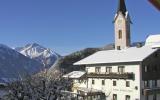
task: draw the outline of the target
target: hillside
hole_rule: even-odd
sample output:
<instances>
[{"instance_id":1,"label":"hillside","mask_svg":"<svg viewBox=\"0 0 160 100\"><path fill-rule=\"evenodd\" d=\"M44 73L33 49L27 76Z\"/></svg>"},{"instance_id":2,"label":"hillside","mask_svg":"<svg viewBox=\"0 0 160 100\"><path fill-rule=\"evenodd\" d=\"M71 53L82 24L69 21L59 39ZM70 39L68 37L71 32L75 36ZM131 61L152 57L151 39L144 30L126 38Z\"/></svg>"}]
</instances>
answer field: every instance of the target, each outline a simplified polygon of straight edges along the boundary
<instances>
[{"instance_id":1,"label":"hillside","mask_svg":"<svg viewBox=\"0 0 160 100\"><path fill-rule=\"evenodd\" d=\"M0 82L12 80L23 77L26 74L33 74L39 72L43 67L42 68L43 65L38 62L27 57L25 57L25 56L10 48L2 44L0 44Z\"/></svg>"},{"instance_id":2,"label":"hillside","mask_svg":"<svg viewBox=\"0 0 160 100\"><path fill-rule=\"evenodd\" d=\"M54 77L55 73L58 73L56 72L63 74L70 72L74 70L84 70L84 66L74 66L73 63L78 61L96 52L100 50L99 48L86 48L86 49L75 52L60 59L50 68L48 72L50 76L53 76Z\"/></svg>"}]
</instances>

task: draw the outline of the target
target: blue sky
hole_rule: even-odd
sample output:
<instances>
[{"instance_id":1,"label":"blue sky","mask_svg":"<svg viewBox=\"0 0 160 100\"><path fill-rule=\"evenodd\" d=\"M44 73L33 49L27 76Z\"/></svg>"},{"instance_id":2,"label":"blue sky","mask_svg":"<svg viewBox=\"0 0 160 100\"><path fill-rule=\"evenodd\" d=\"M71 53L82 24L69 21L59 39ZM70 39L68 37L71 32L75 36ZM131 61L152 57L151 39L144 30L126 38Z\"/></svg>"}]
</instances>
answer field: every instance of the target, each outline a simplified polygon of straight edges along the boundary
<instances>
[{"instance_id":1,"label":"blue sky","mask_svg":"<svg viewBox=\"0 0 160 100\"><path fill-rule=\"evenodd\" d=\"M52 49L62 55L65 55L78 50L88 47L100 47L110 43L114 43L114 28L112 22L117 8L118 0L1 0L0 3L0 43L5 44L12 47L22 46L26 44L35 42L44 46ZM156 34L160 33L160 12L153 7L147 0L126 0L126 4L132 19L133 24L131 27L132 38L132 42L135 41L144 41L146 37L150 34Z\"/></svg>"}]
</instances>

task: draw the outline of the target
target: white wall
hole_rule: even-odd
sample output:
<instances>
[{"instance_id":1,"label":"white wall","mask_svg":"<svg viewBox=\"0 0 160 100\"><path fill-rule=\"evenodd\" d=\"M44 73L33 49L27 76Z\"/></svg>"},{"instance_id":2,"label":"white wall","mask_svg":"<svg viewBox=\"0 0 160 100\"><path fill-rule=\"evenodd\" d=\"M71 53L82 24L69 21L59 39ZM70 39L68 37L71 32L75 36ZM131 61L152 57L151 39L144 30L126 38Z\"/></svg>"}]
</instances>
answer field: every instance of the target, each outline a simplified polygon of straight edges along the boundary
<instances>
[{"instance_id":1,"label":"white wall","mask_svg":"<svg viewBox=\"0 0 160 100\"><path fill-rule=\"evenodd\" d=\"M93 86L92 83L92 78L90 78L88 80L88 87L91 88L102 90L106 93L105 94L109 96L107 100L112 100L112 96L113 94L117 94L118 100L125 100L125 95L129 95L131 96L131 100L133 100L137 98L138 99L140 99L140 65L124 65L125 67L125 72L133 72L135 75L135 80L131 80L117 79L103 79L93 78L95 80L95 84ZM90 67L90 66L86 67L87 71L88 69L88 73L92 73L95 72L95 67L101 67L101 71L103 74L106 70L106 66L102 65L104 66L94 66ZM109 66L107 67L112 67L112 72L118 72L118 66ZM130 83L130 87L126 87L126 81L129 81ZM113 81L116 81L117 82L117 86L113 86ZM102 80L105 80L105 86L102 85ZM135 89L136 85L138 88L138 90Z\"/></svg>"},{"instance_id":2,"label":"white wall","mask_svg":"<svg viewBox=\"0 0 160 100\"><path fill-rule=\"evenodd\" d=\"M125 100L125 96L130 94L131 100L145 100L144 94L143 96L142 93L142 89L144 89L144 81L142 81L142 76L140 71L142 71L141 66L137 64L138 65L122 65L125 66L125 72L132 73L134 73L135 77L135 80L131 80L127 79L128 80L122 79L111 79L93 78L88 78L88 80L81 80L80 79L81 83L79 83L79 80L74 80L74 87L79 87L91 88L101 90L106 94L107 98L107 100L112 100L113 94L117 94L117 96L118 100ZM105 73L106 69L106 67L112 67L112 72L116 73L117 71L118 73L118 66L108 66L102 65L100 66L88 66L86 67L86 71L88 71L88 73L94 73L95 71L95 67L101 67L101 73ZM126 87L126 81L129 81L130 83L130 87ZM149 98L149 100L153 100L153 95L150 95ZM117 85L115 86L113 86L113 81L116 81L117 83ZM157 96L157 100L160 100L160 96L158 93ZM157 82L158 87L160 87L160 80L158 80L158 84ZM102 85L102 80L105 80L105 85ZM150 81L150 86L152 89L152 81ZM92 80L95 80L95 84L92 84ZM76 88L74 88L73 91L77 93ZM138 88L136 91L135 87L139 87Z\"/></svg>"}]
</instances>

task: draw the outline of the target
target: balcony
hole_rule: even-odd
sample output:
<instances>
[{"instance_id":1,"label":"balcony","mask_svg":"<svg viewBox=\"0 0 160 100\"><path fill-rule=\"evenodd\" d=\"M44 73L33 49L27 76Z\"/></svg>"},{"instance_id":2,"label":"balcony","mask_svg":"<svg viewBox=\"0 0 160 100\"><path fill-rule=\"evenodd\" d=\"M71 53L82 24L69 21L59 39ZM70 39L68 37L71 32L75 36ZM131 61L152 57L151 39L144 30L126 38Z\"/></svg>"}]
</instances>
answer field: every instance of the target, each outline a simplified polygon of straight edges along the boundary
<instances>
[{"instance_id":1,"label":"balcony","mask_svg":"<svg viewBox=\"0 0 160 100\"><path fill-rule=\"evenodd\" d=\"M89 78L100 78L113 79L130 79L134 80L134 74L132 73L88 73L87 76Z\"/></svg>"},{"instance_id":2,"label":"balcony","mask_svg":"<svg viewBox=\"0 0 160 100\"><path fill-rule=\"evenodd\" d=\"M156 94L160 94L160 87L156 87L158 88L149 88L143 89L142 93L143 91L143 95L146 95L144 96L149 95Z\"/></svg>"},{"instance_id":3,"label":"balcony","mask_svg":"<svg viewBox=\"0 0 160 100\"><path fill-rule=\"evenodd\" d=\"M106 100L106 97L104 92L103 91L91 88L87 88L79 87L78 89L77 87L78 98L80 98L82 99L76 99L79 100ZM83 98L81 98L81 97L82 97Z\"/></svg>"}]
</instances>

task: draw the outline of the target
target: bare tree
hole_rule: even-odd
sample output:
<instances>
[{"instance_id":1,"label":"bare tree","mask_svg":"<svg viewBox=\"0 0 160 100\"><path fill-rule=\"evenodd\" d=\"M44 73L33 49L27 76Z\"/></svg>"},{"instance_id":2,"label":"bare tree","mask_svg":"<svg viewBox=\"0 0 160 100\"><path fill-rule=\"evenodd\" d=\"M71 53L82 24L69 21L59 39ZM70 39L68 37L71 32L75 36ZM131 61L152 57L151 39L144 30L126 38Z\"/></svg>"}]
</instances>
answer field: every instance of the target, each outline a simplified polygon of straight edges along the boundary
<instances>
[{"instance_id":1,"label":"bare tree","mask_svg":"<svg viewBox=\"0 0 160 100\"><path fill-rule=\"evenodd\" d=\"M69 80L66 80L62 78L60 78L49 80L44 75L46 75L46 72L45 74L41 76L35 76L33 77L29 76L22 80L15 81L11 83L8 84L9 92L8 94L4 96L4 99L7 100L60 100L61 97L62 99L63 94L62 96L61 91L69 90L72 84L71 83Z\"/></svg>"}]
</instances>

